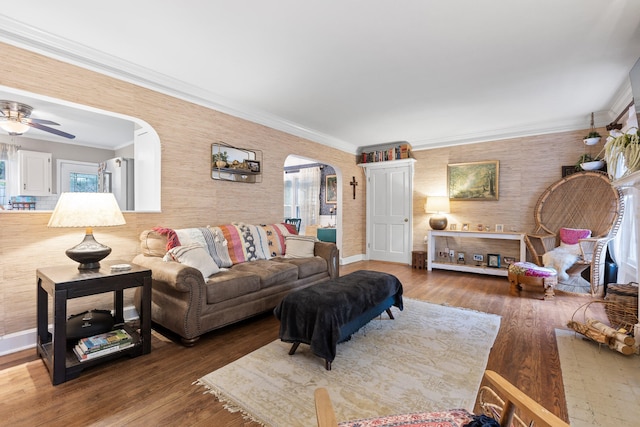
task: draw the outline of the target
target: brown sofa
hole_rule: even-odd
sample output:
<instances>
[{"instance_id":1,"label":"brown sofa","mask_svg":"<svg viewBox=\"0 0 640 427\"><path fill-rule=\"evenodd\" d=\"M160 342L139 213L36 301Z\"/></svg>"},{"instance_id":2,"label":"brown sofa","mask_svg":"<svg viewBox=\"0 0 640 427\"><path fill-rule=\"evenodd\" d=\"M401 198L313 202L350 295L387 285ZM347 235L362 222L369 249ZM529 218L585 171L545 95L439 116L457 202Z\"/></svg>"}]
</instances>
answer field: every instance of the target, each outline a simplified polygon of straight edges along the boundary
<instances>
[{"instance_id":1,"label":"brown sofa","mask_svg":"<svg viewBox=\"0 0 640 427\"><path fill-rule=\"evenodd\" d=\"M284 224L256 225L236 224L176 230L164 229L144 230L140 236L142 253L133 258L133 263L152 269L152 321L179 335L186 346L193 345L205 333L273 309L288 292L339 277L339 260L337 246L333 243L314 241L302 236L295 236L295 230ZM201 260L195 263L183 256L185 252L198 253ZM218 271L209 276L209 266Z\"/></svg>"}]
</instances>

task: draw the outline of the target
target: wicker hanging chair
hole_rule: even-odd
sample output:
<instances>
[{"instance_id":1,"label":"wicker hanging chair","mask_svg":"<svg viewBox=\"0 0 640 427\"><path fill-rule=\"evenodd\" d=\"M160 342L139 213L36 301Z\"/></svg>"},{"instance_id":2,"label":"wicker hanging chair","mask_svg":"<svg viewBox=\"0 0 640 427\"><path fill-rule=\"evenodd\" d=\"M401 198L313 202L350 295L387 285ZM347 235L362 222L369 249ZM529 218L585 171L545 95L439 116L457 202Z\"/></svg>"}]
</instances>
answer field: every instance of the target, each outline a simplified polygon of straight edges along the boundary
<instances>
[{"instance_id":1,"label":"wicker hanging chair","mask_svg":"<svg viewBox=\"0 0 640 427\"><path fill-rule=\"evenodd\" d=\"M570 278L563 283L576 287L585 287L590 289L591 295L596 295L604 279L604 265L607 243L614 238L620 226L624 210L623 195L617 188L613 187L606 173L595 171L582 171L565 177L553 184L544 191L538 200L534 212L536 227L534 232L525 236L525 241L535 263L542 266L542 255L560 245L559 232L561 228L591 229L591 237L579 240L581 254L576 262L566 271ZM590 283L581 277L581 273L590 266Z\"/></svg>"}]
</instances>

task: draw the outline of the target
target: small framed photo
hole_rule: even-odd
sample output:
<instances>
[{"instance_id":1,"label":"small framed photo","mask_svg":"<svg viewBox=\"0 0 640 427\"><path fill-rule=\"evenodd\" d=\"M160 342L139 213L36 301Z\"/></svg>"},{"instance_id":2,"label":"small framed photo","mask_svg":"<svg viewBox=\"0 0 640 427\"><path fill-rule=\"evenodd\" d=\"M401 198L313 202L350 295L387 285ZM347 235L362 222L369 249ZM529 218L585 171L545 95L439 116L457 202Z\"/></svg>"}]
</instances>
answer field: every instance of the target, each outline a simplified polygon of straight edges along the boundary
<instances>
[{"instance_id":1,"label":"small framed photo","mask_svg":"<svg viewBox=\"0 0 640 427\"><path fill-rule=\"evenodd\" d=\"M460 264L465 264L465 253L463 252L458 252L457 257L457 263Z\"/></svg>"},{"instance_id":2,"label":"small framed photo","mask_svg":"<svg viewBox=\"0 0 640 427\"><path fill-rule=\"evenodd\" d=\"M496 224L495 227L495 231L498 232L504 232L504 225L502 224Z\"/></svg>"},{"instance_id":3,"label":"small framed photo","mask_svg":"<svg viewBox=\"0 0 640 427\"><path fill-rule=\"evenodd\" d=\"M563 178L574 173L580 171L578 170L581 170L574 165L569 165L571 166L561 166L561 173Z\"/></svg>"},{"instance_id":4,"label":"small framed photo","mask_svg":"<svg viewBox=\"0 0 640 427\"><path fill-rule=\"evenodd\" d=\"M500 268L501 264L501 258L499 254L487 254L487 266L489 267L496 268Z\"/></svg>"},{"instance_id":5,"label":"small framed photo","mask_svg":"<svg viewBox=\"0 0 640 427\"><path fill-rule=\"evenodd\" d=\"M477 266L481 266L484 260L484 256L481 254L474 254L473 257L474 262L475 260L475 265Z\"/></svg>"},{"instance_id":6,"label":"small framed photo","mask_svg":"<svg viewBox=\"0 0 640 427\"><path fill-rule=\"evenodd\" d=\"M256 160L245 160L248 170L254 173L260 173L261 169L260 166L260 162Z\"/></svg>"},{"instance_id":7,"label":"small framed photo","mask_svg":"<svg viewBox=\"0 0 640 427\"><path fill-rule=\"evenodd\" d=\"M506 256L502 258L502 261L508 266L515 263L516 261L515 257L508 257Z\"/></svg>"},{"instance_id":8,"label":"small framed photo","mask_svg":"<svg viewBox=\"0 0 640 427\"><path fill-rule=\"evenodd\" d=\"M449 229L453 231L456 231L457 229L457 224L450 224Z\"/></svg>"},{"instance_id":9,"label":"small framed photo","mask_svg":"<svg viewBox=\"0 0 640 427\"><path fill-rule=\"evenodd\" d=\"M463 223L462 226L462 231L469 231L470 228L469 223Z\"/></svg>"}]
</instances>

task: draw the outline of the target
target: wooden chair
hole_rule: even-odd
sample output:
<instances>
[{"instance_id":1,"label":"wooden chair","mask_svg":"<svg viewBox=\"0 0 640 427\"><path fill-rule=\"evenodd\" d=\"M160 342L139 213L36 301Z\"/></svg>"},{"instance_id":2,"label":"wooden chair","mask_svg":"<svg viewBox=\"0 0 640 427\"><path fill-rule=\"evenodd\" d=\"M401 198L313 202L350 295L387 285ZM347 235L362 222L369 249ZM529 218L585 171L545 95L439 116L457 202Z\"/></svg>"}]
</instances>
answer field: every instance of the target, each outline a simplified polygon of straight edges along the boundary
<instances>
[{"instance_id":1,"label":"wooden chair","mask_svg":"<svg viewBox=\"0 0 640 427\"><path fill-rule=\"evenodd\" d=\"M494 371L486 370L484 377L487 384L481 388L478 395L478 406L484 414L497 420L502 427L510 426L527 427L532 421L535 427L568 427L569 425L543 407ZM315 402L318 427L337 427L337 422L328 391L324 388L318 388L315 392Z\"/></svg>"},{"instance_id":2,"label":"wooden chair","mask_svg":"<svg viewBox=\"0 0 640 427\"><path fill-rule=\"evenodd\" d=\"M298 233L299 233L301 225L301 221L303 221L299 218L285 218L284 222L287 224L291 224L295 226Z\"/></svg>"},{"instance_id":3,"label":"wooden chair","mask_svg":"<svg viewBox=\"0 0 640 427\"><path fill-rule=\"evenodd\" d=\"M617 233L621 223L624 209L622 193L612 185L606 173L595 171L584 171L567 176L548 187L539 198L534 210L536 228L534 232L525 236L525 242L532 256L532 261L543 267L542 255L560 245L559 232L561 228L574 228L591 230L591 237L579 240L580 254L577 262L567 270L570 285L589 287L592 295L596 294L597 288L603 284L604 276L604 266L607 244ZM581 277L581 273L591 266L589 284Z\"/></svg>"}]
</instances>

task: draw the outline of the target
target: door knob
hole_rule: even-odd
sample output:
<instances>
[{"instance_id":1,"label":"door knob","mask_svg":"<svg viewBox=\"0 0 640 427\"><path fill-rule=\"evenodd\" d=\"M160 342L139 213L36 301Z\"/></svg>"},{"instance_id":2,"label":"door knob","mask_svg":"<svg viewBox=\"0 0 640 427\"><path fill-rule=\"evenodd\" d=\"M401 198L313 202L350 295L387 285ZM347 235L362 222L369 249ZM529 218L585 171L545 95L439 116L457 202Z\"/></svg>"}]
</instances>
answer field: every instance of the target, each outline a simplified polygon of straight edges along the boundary
<instances>
[{"instance_id":1,"label":"door knob","mask_svg":"<svg viewBox=\"0 0 640 427\"><path fill-rule=\"evenodd\" d=\"M408 218L406 218L405 217L404 222L408 222Z\"/></svg>"}]
</instances>

